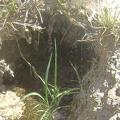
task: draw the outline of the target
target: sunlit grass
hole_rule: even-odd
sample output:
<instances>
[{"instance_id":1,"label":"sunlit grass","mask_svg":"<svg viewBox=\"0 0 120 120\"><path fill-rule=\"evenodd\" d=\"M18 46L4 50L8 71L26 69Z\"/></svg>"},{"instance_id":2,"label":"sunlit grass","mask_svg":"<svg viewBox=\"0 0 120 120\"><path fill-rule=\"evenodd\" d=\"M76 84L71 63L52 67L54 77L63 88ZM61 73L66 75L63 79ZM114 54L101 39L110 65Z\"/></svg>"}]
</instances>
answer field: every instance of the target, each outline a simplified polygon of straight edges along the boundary
<instances>
[{"instance_id":1,"label":"sunlit grass","mask_svg":"<svg viewBox=\"0 0 120 120\"><path fill-rule=\"evenodd\" d=\"M113 28L115 24L116 24L120 23L120 2L117 0L107 0L101 1L103 0L97 0L99 1L97 5L92 7L91 10L92 11L91 14L88 19L91 21L93 20L96 24L102 27L106 27Z\"/></svg>"}]
</instances>

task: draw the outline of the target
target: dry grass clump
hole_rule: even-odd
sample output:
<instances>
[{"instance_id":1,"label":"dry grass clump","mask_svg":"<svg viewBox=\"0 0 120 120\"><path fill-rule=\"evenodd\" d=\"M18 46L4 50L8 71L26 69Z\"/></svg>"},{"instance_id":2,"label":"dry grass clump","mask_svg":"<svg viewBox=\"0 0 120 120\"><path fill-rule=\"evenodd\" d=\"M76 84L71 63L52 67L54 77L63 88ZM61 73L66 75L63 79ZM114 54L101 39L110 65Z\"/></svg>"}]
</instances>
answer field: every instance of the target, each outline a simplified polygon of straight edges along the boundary
<instances>
[{"instance_id":1,"label":"dry grass clump","mask_svg":"<svg viewBox=\"0 0 120 120\"><path fill-rule=\"evenodd\" d=\"M119 29L120 9L120 5L119 1L115 0L86 0L88 1L82 0L74 0L68 1L58 0L58 1L61 5L61 12L65 14L71 22L71 23L81 27L85 30L85 34L82 40L79 40L79 42L85 42L89 41L93 42L97 42L105 47L106 45L106 40L105 42L106 36L109 36L113 39L112 42L114 41L114 45L118 45L117 44L119 37Z\"/></svg>"},{"instance_id":2,"label":"dry grass clump","mask_svg":"<svg viewBox=\"0 0 120 120\"><path fill-rule=\"evenodd\" d=\"M120 3L116 0L106 0L104 1L99 3L99 4L95 10L93 8L93 14L94 12L93 19L96 19L97 23L99 23L99 25L106 27L112 28L116 26L117 23L117 26L120 22L120 14L119 16L120 10Z\"/></svg>"},{"instance_id":3,"label":"dry grass clump","mask_svg":"<svg viewBox=\"0 0 120 120\"><path fill-rule=\"evenodd\" d=\"M92 11L91 14L86 14L87 16L87 18L89 22L90 27L95 31L97 37L98 36L99 36L99 40L100 40L105 36L109 34L109 36L111 35L115 37L115 41L118 40L119 35L119 31L120 17L120 5L119 1L115 0L109 0L101 1L103 0L98 0L98 1L97 5L92 7L91 10Z\"/></svg>"},{"instance_id":4,"label":"dry grass clump","mask_svg":"<svg viewBox=\"0 0 120 120\"><path fill-rule=\"evenodd\" d=\"M17 38L21 38L21 37L25 38L27 33L29 33L29 28L32 28L35 32L35 30L40 31L41 31L42 27L41 28L41 23L43 23L42 17L41 14L42 9L44 5L43 1L35 0L28 0L23 2L20 0L1 0L0 3L0 12L1 10L0 17L0 36L2 40L14 39L14 35L18 36L17 37Z\"/></svg>"}]
</instances>

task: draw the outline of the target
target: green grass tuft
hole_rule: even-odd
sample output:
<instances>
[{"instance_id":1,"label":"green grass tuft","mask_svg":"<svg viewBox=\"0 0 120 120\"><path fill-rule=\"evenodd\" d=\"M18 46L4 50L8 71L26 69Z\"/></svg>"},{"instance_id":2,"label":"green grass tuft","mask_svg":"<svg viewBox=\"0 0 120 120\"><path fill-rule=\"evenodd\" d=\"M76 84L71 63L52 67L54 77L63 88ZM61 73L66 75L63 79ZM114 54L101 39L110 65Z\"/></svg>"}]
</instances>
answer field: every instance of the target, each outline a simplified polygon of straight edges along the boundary
<instances>
[{"instance_id":1,"label":"green grass tuft","mask_svg":"<svg viewBox=\"0 0 120 120\"><path fill-rule=\"evenodd\" d=\"M66 95L72 94L76 93L77 88L69 89L65 90L61 92L60 89L60 88L57 84L57 54L56 39L55 41L55 51L54 55L55 60L54 67L54 85L50 84L48 80L50 78L48 77L49 73L51 64L53 53L51 53L48 64L46 69L45 78L43 78L39 75L37 73L34 67L32 66L34 72L37 77L42 81L45 95L44 96L40 93L33 92L26 95L20 100L22 100L26 99L28 97L33 96L37 96L41 99L38 103L34 108L34 109L36 108L40 108L37 110L37 114L40 119L41 120L51 120L53 119L53 115L57 110L61 108L59 105L60 102L62 97Z\"/></svg>"}]
</instances>

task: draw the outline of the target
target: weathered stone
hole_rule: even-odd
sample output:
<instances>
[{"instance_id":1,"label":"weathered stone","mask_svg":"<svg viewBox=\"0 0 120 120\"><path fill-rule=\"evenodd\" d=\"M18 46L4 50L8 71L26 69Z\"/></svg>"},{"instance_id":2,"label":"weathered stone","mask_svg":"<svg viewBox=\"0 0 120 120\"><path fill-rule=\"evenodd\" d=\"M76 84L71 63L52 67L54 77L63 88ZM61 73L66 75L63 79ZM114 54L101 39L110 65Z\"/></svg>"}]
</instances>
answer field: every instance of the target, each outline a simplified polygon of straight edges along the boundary
<instances>
[{"instance_id":1,"label":"weathered stone","mask_svg":"<svg viewBox=\"0 0 120 120\"><path fill-rule=\"evenodd\" d=\"M20 97L17 96L15 92L11 91L7 91L6 93L0 93L0 104L1 102L0 107L0 120L7 120L5 119L10 120L20 119L21 116L22 118L22 115L25 109L25 105L23 101L20 101Z\"/></svg>"},{"instance_id":2,"label":"weathered stone","mask_svg":"<svg viewBox=\"0 0 120 120\"><path fill-rule=\"evenodd\" d=\"M6 64L5 60L1 60L0 63L0 86L2 86L2 84L6 85L10 85L14 84L14 79L13 81L14 74L12 70L11 70L9 65Z\"/></svg>"}]
</instances>

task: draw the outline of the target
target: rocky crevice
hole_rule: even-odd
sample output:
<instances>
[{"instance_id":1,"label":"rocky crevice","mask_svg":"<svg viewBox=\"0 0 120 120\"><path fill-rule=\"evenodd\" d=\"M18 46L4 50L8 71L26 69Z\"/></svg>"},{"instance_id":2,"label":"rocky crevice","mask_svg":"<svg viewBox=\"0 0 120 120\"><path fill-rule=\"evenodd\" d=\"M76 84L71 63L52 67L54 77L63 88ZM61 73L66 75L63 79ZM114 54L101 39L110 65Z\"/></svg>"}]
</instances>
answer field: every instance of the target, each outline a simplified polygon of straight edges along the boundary
<instances>
[{"instance_id":1,"label":"rocky crevice","mask_svg":"<svg viewBox=\"0 0 120 120\"><path fill-rule=\"evenodd\" d=\"M75 111L73 117L74 115L73 119L67 118L70 120L92 120L116 120L120 119L120 46L118 45L115 49L111 47L111 52L109 48L105 49L104 50L100 48L100 46L99 45L100 50L97 46L97 51L100 58L100 62L97 65L97 69L94 71L93 72L91 76L88 74L85 76L89 76L89 79L94 79L93 84L90 85L89 92L87 91L81 98L81 92L77 97L77 98L79 101L79 107L74 108ZM95 71L97 71L97 75L96 73ZM98 51L101 50L102 50L104 51ZM107 51L108 49L109 51L109 52ZM93 75L96 74L96 76ZM108 45L109 47L109 42ZM88 81L87 79L86 81Z\"/></svg>"}]
</instances>

